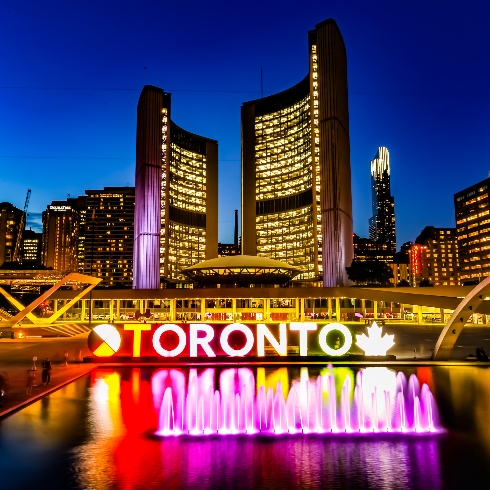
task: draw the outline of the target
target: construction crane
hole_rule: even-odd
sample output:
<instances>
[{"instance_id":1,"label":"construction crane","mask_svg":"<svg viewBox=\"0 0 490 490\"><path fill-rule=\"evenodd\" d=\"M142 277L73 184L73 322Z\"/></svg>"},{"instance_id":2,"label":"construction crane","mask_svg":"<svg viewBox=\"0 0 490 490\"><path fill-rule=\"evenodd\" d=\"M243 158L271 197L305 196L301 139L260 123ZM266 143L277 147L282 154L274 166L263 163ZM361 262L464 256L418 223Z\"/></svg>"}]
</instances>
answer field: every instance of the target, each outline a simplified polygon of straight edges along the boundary
<instances>
[{"instance_id":1,"label":"construction crane","mask_svg":"<svg viewBox=\"0 0 490 490\"><path fill-rule=\"evenodd\" d=\"M13 257L13 262L20 262L20 253L23 234L25 229L27 212L31 191L29 188L26 196L24 208L17 236Z\"/></svg>"}]
</instances>

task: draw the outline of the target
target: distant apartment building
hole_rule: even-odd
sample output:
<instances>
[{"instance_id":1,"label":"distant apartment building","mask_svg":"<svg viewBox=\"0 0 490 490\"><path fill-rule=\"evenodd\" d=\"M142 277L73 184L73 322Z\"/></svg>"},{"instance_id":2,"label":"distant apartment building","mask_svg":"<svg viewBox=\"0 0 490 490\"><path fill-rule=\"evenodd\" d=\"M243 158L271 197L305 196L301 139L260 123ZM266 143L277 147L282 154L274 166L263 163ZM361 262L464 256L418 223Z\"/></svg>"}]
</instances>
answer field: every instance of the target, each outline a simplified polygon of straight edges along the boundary
<instances>
[{"instance_id":1,"label":"distant apartment building","mask_svg":"<svg viewBox=\"0 0 490 490\"><path fill-rule=\"evenodd\" d=\"M22 220L24 212L16 207L12 204L7 202L2 202L0 205L0 266L5 262L10 262L14 260L15 249L22 225Z\"/></svg>"},{"instance_id":2,"label":"distant apartment building","mask_svg":"<svg viewBox=\"0 0 490 490\"><path fill-rule=\"evenodd\" d=\"M392 262L392 263L388 264L391 268L393 272L393 279L389 279L396 287L400 282L405 281L411 286L411 280L410 269L409 264Z\"/></svg>"},{"instance_id":3,"label":"distant apartment building","mask_svg":"<svg viewBox=\"0 0 490 490\"><path fill-rule=\"evenodd\" d=\"M419 285L421 280L425 279L435 286L458 285L458 246L455 228L437 228L430 226L424 229L417 239L411 250L411 271L413 285Z\"/></svg>"},{"instance_id":4,"label":"distant apartment building","mask_svg":"<svg viewBox=\"0 0 490 490\"><path fill-rule=\"evenodd\" d=\"M354 260L365 261L379 260L383 262L390 263L393 261L393 254L391 244L385 242L381 242L368 238L362 238L354 234L353 240L354 246Z\"/></svg>"},{"instance_id":5,"label":"distant apartment building","mask_svg":"<svg viewBox=\"0 0 490 490\"><path fill-rule=\"evenodd\" d=\"M490 201L489 197L490 177L480 182L459 192L454 195L454 201L459 257L459 283L463 285L467 281L481 280L490 274Z\"/></svg>"},{"instance_id":6,"label":"distant apartment building","mask_svg":"<svg viewBox=\"0 0 490 490\"><path fill-rule=\"evenodd\" d=\"M53 201L42 214L43 220L43 265L59 271L78 271L78 248L79 238L80 208L84 201L84 197L80 198L70 198L64 201Z\"/></svg>"},{"instance_id":7,"label":"distant apartment building","mask_svg":"<svg viewBox=\"0 0 490 490\"><path fill-rule=\"evenodd\" d=\"M87 196L79 196L77 199L77 208L79 213L78 222L78 236L77 251L77 255L78 273L84 273L85 261L85 245L86 227L87 205Z\"/></svg>"},{"instance_id":8,"label":"distant apartment building","mask_svg":"<svg viewBox=\"0 0 490 490\"><path fill-rule=\"evenodd\" d=\"M135 187L104 187L104 190L86 190L87 198L86 214L83 218L85 230L83 255L84 253L84 273L90 275L102 278L104 286L125 286L130 287L132 282L133 254Z\"/></svg>"},{"instance_id":9,"label":"distant apartment building","mask_svg":"<svg viewBox=\"0 0 490 490\"><path fill-rule=\"evenodd\" d=\"M391 194L390 179L391 171L389 153L387 147L379 147L375 157L371 162L372 205L373 211L373 215L369 220L369 238L375 242L388 244L390 254L394 255L396 251L396 238L395 221L394 198Z\"/></svg>"},{"instance_id":10,"label":"distant apartment building","mask_svg":"<svg viewBox=\"0 0 490 490\"><path fill-rule=\"evenodd\" d=\"M31 264L42 265L42 233L37 233L31 229L23 231L23 234L21 248L21 262L24 264Z\"/></svg>"},{"instance_id":11,"label":"distant apartment building","mask_svg":"<svg viewBox=\"0 0 490 490\"><path fill-rule=\"evenodd\" d=\"M425 252L426 246L419 244L412 244L409 254L410 260L409 266L410 274L410 282L412 286L418 286L421 280L425 278L426 270L426 266L425 262L426 258Z\"/></svg>"}]
</instances>

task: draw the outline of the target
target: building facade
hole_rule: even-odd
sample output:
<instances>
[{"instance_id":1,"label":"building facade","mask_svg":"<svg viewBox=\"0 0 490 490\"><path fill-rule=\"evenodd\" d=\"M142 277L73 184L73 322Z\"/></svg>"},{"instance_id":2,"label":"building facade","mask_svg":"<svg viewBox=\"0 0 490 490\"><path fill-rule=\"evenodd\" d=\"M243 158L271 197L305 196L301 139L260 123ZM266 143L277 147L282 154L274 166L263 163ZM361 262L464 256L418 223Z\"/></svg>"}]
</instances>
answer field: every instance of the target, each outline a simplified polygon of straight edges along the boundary
<instances>
[{"instance_id":1,"label":"building facade","mask_svg":"<svg viewBox=\"0 0 490 490\"><path fill-rule=\"evenodd\" d=\"M199 262L218 256L218 146L216 141L196 135L182 129L171 121L171 95L156 87L145 86L139 98L137 116L134 241L133 270L133 289L159 289L162 282L185 281L182 270Z\"/></svg>"},{"instance_id":2,"label":"building facade","mask_svg":"<svg viewBox=\"0 0 490 490\"><path fill-rule=\"evenodd\" d=\"M301 280L323 280L324 286L337 286L349 284L345 268L350 265L354 255L352 236L352 211L346 50L336 22L330 19L319 24L309 34L309 73L300 83L285 91L265 98L243 103L241 115L242 137L242 254L257 255L284 261L302 269Z\"/></svg>"},{"instance_id":3,"label":"building facade","mask_svg":"<svg viewBox=\"0 0 490 490\"><path fill-rule=\"evenodd\" d=\"M425 279L435 286L453 286L458 285L458 246L455 228L437 228L430 226L423 230L412 247L411 260L411 267L412 285L419 285L421 280Z\"/></svg>"},{"instance_id":4,"label":"building facade","mask_svg":"<svg viewBox=\"0 0 490 490\"><path fill-rule=\"evenodd\" d=\"M409 262L410 278L410 282L413 287L418 286L423 278L424 279L427 273L426 262L425 245L417 244L412 244L409 254L410 264Z\"/></svg>"},{"instance_id":5,"label":"building facade","mask_svg":"<svg viewBox=\"0 0 490 490\"><path fill-rule=\"evenodd\" d=\"M77 199L77 208L79 213L78 220L78 238L77 251L78 273L84 273L85 263L85 243L86 227L87 205L87 196L79 196Z\"/></svg>"},{"instance_id":6,"label":"building facade","mask_svg":"<svg viewBox=\"0 0 490 490\"><path fill-rule=\"evenodd\" d=\"M23 264L29 264L42 265L42 233L35 232L31 229L27 230L24 230L22 239L21 252L21 260Z\"/></svg>"},{"instance_id":7,"label":"building facade","mask_svg":"<svg viewBox=\"0 0 490 490\"><path fill-rule=\"evenodd\" d=\"M376 156L371 162L372 207L373 209L373 215L369 220L369 238L376 242L388 244L389 250L392 257L396 252L396 238L395 223L394 198L391 194L390 183L390 162L388 149L384 147L379 147Z\"/></svg>"},{"instance_id":8,"label":"building facade","mask_svg":"<svg viewBox=\"0 0 490 490\"><path fill-rule=\"evenodd\" d=\"M12 262L14 259L16 245L21 231L24 212L16 207L12 204L7 202L2 202L0 205L0 266L5 262Z\"/></svg>"},{"instance_id":9,"label":"building facade","mask_svg":"<svg viewBox=\"0 0 490 490\"><path fill-rule=\"evenodd\" d=\"M388 264L391 268L393 272L393 278L389 280L394 284L395 288L400 283L408 283L408 285L411 285L411 278L409 264L392 262L393 263Z\"/></svg>"},{"instance_id":10,"label":"building facade","mask_svg":"<svg viewBox=\"0 0 490 490\"><path fill-rule=\"evenodd\" d=\"M489 195L490 177L455 194L454 200L459 259L459 281L462 286L466 282L479 281L490 274L490 200Z\"/></svg>"},{"instance_id":11,"label":"building facade","mask_svg":"<svg viewBox=\"0 0 490 490\"><path fill-rule=\"evenodd\" d=\"M79 225L80 214L79 207L79 200L76 198L70 198L64 201L53 201L42 214L43 226L43 265L58 271L78 271L79 264L78 259Z\"/></svg>"},{"instance_id":12,"label":"building facade","mask_svg":"<svg viewBox=\"0 0 490 490\"><path fill-rule=\"evenodd\" d=\"M135 198L134 187L104 187L104 190L86 190L87 198L87 204L85 220L84 255L84 274L102 278L104 286L131 286L132 280L133 245L134 235L134 202Z\"/></svg>"},{"instance_id":13,"label":"building facade","mask_svg":"<svg viewBox=\"0 0 490 490\"><path fill-rule=\"evenodd\" d=\"M393 262L393 255L390 244L373 240L369 238L362 238L354 234L353 240L354 246L354 259L361 261L369 261L376 260L388 263Z\"/></svg>"}]
</instances>

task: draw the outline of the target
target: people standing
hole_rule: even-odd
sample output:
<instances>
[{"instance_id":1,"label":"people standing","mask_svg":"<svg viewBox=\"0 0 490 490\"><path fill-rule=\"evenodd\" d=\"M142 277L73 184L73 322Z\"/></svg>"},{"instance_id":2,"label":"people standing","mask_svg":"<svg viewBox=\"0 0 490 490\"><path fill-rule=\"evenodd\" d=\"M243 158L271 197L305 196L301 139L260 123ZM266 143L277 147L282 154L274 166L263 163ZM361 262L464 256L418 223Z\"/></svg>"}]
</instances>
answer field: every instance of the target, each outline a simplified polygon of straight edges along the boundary
<instances>
[{"instance_id":1,"label":"people standing","mask_svg":"<svg viewBox=\"0 0 490 490\"><path fill-rule=\"evenodd\" d=\"M49 358L46 358L42 363L43 370L42 375L43 384L45 385L49 384L50 380L51 373L52 367L51 362Z\"/></svg>"},{"instance_id":2,"label":"people standing","mask_svg":"<svg viewBox=\"0 0 490 490\"><path fill-rule=\"evenodd\" d=\"M32 369L29 369L27 372L26 389L26 394L29 396L33 395L32 394L32 389L35 383L35 376L36 372Z\"/></svg>"},{"instance_id":3,"label":"people standing","mask_svg":"<svg viewBox=\"0 0 490 490\"><path fill-rule=\"evenodd\" d=\"M0 373L0 407L2 407L7 393L8 381L6 377L3 373Z\"/></svg>"}]
</instances>

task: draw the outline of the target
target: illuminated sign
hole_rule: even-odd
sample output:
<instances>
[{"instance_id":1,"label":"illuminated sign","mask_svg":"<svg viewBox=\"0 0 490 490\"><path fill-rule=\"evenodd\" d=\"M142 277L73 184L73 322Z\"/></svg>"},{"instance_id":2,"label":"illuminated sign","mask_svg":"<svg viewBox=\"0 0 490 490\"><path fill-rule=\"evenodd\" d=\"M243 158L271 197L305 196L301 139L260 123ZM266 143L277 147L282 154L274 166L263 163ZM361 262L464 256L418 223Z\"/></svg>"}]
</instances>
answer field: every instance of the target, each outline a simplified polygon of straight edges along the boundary
<instances>
[{"instance_id":1,"label":"illuminated sign","mask_svg":"<svg viewBox=\"0 0 490 490\"><path fill-rule=\"evenodd\" d=\"M286 356L288 352L288 345L298 346L300 356L307 356L310 346L319 346L322 352L330 356L341 356L346 354L352 346L352 334L344 324L332 323L320 327L315 323L295 323L286 323L267 325L262 323L251 325L236 323L226 325L216 324L212 325L199 323L183 324L157 324L137 323L125 324L122 331L111 325L98 325L89 336L89 347L95 356L100 357L112 356L117 351L118 356L143 357L175 357L181 355L189 357L214 357L218 356L243 357L248 355L265 356L266 350L266 340L279 356Z\"/></svg>"},{"instance_id":2,"label":"illuminated sign","mask_svg":"<svg viewBox=\"0 0 490 490\"><path fill-rule=\"evenodd\" d=\"M114 355L119 349L121 345L121 336L117 328L112 325L106 324L98 325L90 332L88 339L88 345L93 354L98 357L109 357Z\"/></svg>"},{"instance_id":3,"label":"illuminated sign","mask_svg":"<svg viewBox=\"0 0 490 490\"><path fill-rule=\"evenodd\" d=\"M71 208L71 206L62 205L58 206L54 206L50 205L49 208L50 210L55 211L63 211L70 210Z\"/></svg>"},{"instance_id":4,"label":"illuminated sign","mask_svg":"<svg viewBox=\"0 0 490 490\"><path fill-rule=\"evenodd\" d=\"M378 327L377 323L373 322L371 326L367 328L368 332L367 337L364 333L360 335L356 335L357 339L357 344L361 349L365 351L365 355L372 356L386 356L388 350L394 346L394 335L390 335L386 334L382 336L382 327Z\"/></svg>"}]
</instances>

